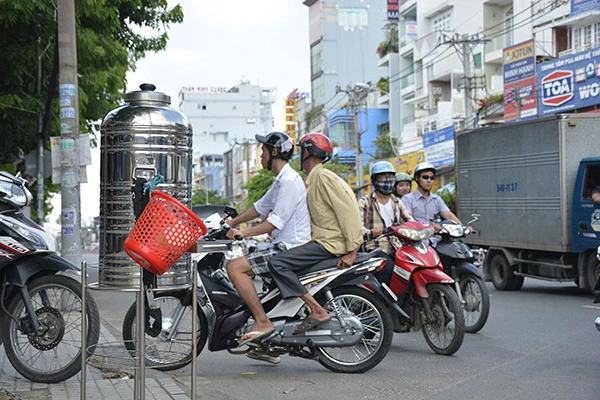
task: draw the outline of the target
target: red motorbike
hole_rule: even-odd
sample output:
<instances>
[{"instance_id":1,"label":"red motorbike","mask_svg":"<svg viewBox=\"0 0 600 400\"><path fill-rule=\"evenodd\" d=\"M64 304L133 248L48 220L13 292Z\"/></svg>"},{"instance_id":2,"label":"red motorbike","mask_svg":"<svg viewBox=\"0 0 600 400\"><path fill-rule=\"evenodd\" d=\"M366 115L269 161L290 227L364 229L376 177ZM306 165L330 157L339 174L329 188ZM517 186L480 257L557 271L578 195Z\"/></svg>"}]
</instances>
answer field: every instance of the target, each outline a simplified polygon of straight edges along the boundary
<instances>
[{"instance_id":1,"label":"red motorbike","mask_svg":"<svg viewBox=\"0 0 600 400\"><path fill-rule=\"evenodd\" d=\"M403 246L396 251L394 270L389 287L398 298L397 303L410 318L405 317L391 307L395 332L407 332L411 330L418 331L421 327L426 341L434 352L444 355L452 355L461 347L464 338L465 326L461 303L456 293L453 289L454 280L445 273L438 254L431 246L427 245L427 239L435 233L432 225L414 221L391 227L385 234L392 234L401 239Z\"/></svg>"}]
</instances>

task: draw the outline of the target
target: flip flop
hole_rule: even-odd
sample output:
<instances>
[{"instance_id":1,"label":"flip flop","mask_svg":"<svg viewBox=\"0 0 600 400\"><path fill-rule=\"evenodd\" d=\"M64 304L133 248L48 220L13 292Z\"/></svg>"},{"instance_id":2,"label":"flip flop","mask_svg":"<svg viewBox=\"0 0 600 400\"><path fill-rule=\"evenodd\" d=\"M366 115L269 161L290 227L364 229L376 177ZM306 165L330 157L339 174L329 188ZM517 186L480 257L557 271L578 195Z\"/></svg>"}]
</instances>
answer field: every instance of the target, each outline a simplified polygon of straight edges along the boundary
<instances>
[{"instance_id":1,"label":"flip flop","mask_svg":"<svg viewBox=\"0 0 600 400\"><path fill-rule=\"evenodd\" d=\"M245 353L246 356L252 359L268 362L272 364L279 364L281 360L280 359L279 355L275 354L271 354L260 349L253 349Z\"/></svg>"},{"instance_id":2,"label":"flip flop","mask_svg":"<svg viewBox=\"0 0 600 400\"><path fill-rule=\"evenodd\" d=\"M275 330L276 329L271 329L273 330L265 331L253 331L249 332L245 335L243 336L251 336L245 340L238 342L238 347L240 347L250 342L254 342L257 341L261 342L265 340L267 340L276 335Z\"/></svg>"},{"instance_id":3,"label":"flip flop","mask_svg":"<svg viewBox=\"0 0 600 400\"><path fill-rule=\"evenodd\" d=\"M311 317L305 317L307 318L303 319L301 324L296 327L292 334L295 335L314 329L331 320L331 317L328 318L324 320L319 320L315 318Z\"/></svg>"}]
</instances>

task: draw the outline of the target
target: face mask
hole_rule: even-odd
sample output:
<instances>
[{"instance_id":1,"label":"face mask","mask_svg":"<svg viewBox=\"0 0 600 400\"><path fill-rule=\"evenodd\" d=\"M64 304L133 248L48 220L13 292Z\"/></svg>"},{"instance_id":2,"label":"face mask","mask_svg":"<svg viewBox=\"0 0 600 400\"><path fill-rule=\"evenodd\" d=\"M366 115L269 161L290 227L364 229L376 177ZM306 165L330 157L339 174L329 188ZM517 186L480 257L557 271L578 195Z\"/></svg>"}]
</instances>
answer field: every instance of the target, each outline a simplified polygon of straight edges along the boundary
<instances>
[{"instance_id":1,"label":"face mask","mask_svg":"<svg viewBox=\"0 0 600 400\"><path fill-rule=\"evenodd\" d=\"M389 195L392 191L395 183L395 181L375 181L374 184L376 190L381 193L385 195Z\"/></svg>"}]
</instances>

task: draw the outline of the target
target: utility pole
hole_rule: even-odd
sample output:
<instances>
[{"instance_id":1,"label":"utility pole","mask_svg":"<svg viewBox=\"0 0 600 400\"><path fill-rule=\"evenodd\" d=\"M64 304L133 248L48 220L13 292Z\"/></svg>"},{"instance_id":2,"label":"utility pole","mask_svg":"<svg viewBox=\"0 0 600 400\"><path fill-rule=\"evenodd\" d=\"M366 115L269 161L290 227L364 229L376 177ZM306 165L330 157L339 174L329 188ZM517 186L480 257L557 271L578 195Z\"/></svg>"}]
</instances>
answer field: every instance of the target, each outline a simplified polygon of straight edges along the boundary
<instances>
[{"instance_id":1,"label":"utility pole","mask_svg":"<svg viewBox=\"0 0 600 400\"><path fill-rule=\"evenodd\" d=\"M519 84L515 84L515 96L516 116L516 122L519 122L521 119L521 103L520 86Z\"/></svg>"},{"instance_id":2,"label":"utility pole","mask_svg":"<svg viewBox=\"0 0 600 400\"><path fill-rule=\"evenodd\" d=\"M79 155L79 116L77 62L76 39L75 4L74 0L58 0L58 27L60 116L61 132L60 138L61 170L61 234L62 256L75 265L81 265L81 220L79 172L80 168Z\"/></svg>"},{"instance_id":3,"label":"utility pole","mask_svg":"<svg viewBox=\"0 0 600 400\"><path fill-rule=\"evenodd\" d=\"M473 58L473 49L478 45L490 41L483 38L482 34L478 33L469 37L467 34L461 36L457 34L451 37L444 34L441 37L442 41L441 44L448 44L454 47L463 64L464 72L464 86L465 116L465 129L472 127L473 117L474 112L472 100L473 96L473 90L476 88L485 87L485 79L482 85L477 85L475 82L476 78L472 75L471 68L471 62Z\"/></svg>"},{"instance_id":4,"label":"utility pole","mask_svg":"<svg viewBox=\"0 0 600 400\"><path fill-rule=\"evenodd\" d=\"M348 112L352 113L353 117L353 128L355 136L356 156L357 194L359 198L363 196L364 192L364 170L362 156L361 136L367 131L364 129L360 130L359 119L360 108L363 103L366 111L366 103L365 101L369 92L373 90L369 82L368 84L362 83L357 83L353 86L347 85L346 90L342 90L338 85L336 88L336 93L343 92L348 95L349 99L345 107Z\"/></svg>"}]
</instances>

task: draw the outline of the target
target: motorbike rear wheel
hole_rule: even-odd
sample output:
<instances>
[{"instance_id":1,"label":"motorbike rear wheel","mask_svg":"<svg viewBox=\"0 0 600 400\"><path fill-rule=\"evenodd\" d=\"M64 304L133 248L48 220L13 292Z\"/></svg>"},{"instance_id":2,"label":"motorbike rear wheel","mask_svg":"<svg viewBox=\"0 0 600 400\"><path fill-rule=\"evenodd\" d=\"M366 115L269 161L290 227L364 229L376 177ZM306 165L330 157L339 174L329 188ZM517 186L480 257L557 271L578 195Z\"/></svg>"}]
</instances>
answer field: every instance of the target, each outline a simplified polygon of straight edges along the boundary
<instances>
[{"instance_id":1,"label":"motorbike rear wheel","mask_svg":"<svg viewBox=\"0 0 600 400\"><path fill-rule=\"evenodd\" d=\"M162 317L161 331L156 338L146 334L145 339L145 358L147 367L163 371L175 370L183 367L191 362L192 358L191 346L192 330L191 326L192 306L182 306L182 301L176 293L163 292L155 295L156 306L161 309ZM136 357L136 302L134 302L127 312L123 322L122 333L125 346L132 356ZM198 304L196 321L197 331L197 355L201 353L206 343L208 335L208 322L200 306ZM172 329L176 329L174 335L169 338ZM178 313L183 313L178 322Z\"/></svg>"},{"instance_id":2,"label":"motorbike rear wheel","mask_svg":"<svg viewBox=\"0 0 600 400\"><path fill-rule=\"evenodd\" d=\"M31 327L22 297L18 294L11 300L7 309L18 321L6 315L2 328L2 336L6 339L4 343L6 354L14 368L24 377L34 382L45 383L58 383L70 378L80 371L82 346L81 336L82 320L81 287L77 281L69 277L60 275L48 275L34 279L27 284L31 301L36 312L38 320L43 330L42 335L36 335ZM92 355L99 338L100 328L100 318L97 306L93 298L89 294L86 298L87 345L87 358Z\"/></svg>"},{"instance_id":3,"label":"motorbike rear wheel","mask_svg":"<svg viewBox=\"0 0 600 400\"><path fill-rule=\"evenodd\" d=\"M451 355L458 351L462 344L464 337L464 317L461 305L457 294L448 284L430 284L427 288L429 293L431 312L433 319L432 321L423 321L423 334L426 341L432 350L438 354L445 355Z\"/></svg>"},{"instance_id":4,"label":"motorbike rear wheel","mask_svg":"<svg viewBox=\"0 0 600 400\"><path fill-rule=\"evenodd\" d=\"M336 302L338 307L345 313L352 314L361 320L364 331L361 341L354 346L317 348L316 351L319 356L318 361L324 366L334 372L351 373L360 373L370 370L380 363L388 352L391 345L393 334L393 324L388 309L376 295L363 288L347 286L332 290L333 298L330 302L323 295L317 300L328 312L332 313L334 308L332 302Z\"/></svg>"},{"instance_id":5,"label":"motorbike rear wheel","mask_svg":"<svg viewBox=\"0 0 600 400\"><path fill-rule=\"evenodd\" d=\"M463 309L465 324L465 331L469 333L475 333L482 329L487 321L489 314L490 303L488 290L484 281L480 278L472 274L462 274L459 279L459 283L462 296L465 302Z\"/></svg>"}]
</instances>

